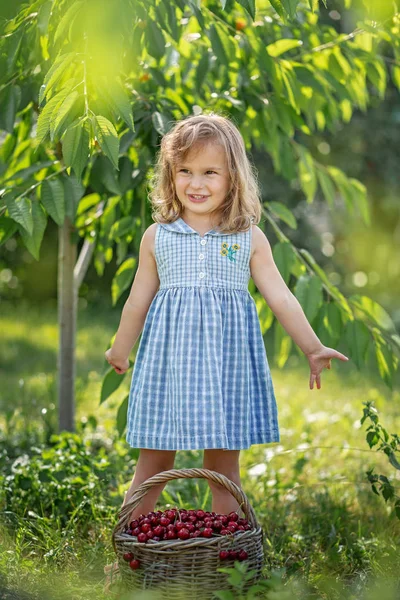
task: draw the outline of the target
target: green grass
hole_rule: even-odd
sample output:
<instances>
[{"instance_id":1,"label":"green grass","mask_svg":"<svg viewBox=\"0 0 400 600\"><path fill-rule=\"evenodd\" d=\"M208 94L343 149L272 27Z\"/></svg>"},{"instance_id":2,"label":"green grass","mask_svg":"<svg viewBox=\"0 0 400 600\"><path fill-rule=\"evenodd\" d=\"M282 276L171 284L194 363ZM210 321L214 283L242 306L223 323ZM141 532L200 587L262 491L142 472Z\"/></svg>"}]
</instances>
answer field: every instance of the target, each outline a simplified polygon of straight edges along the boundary
<instances>
[{"instance_id":1,"label":"green grass","mask_svg":"<svg viewBox=\"0 0 400 600\"><path fill-rule=\"evenodd\" d=\"M267 598L366 598L378 598L372 590L374 577L379 577L379 600L394 599L399 592L393 587L398 579L398 549L400 545L400 521L393 512L393 506L374 494L366 476L367 469L374 467L375 473L388 475L400 496L400 474L389 464L385 454L370 449L366 441L367 422L360 426L364 401L373 399L383 426L391 433L400 432L400 392L390 390L376 378L357 372L353 365L333 361L331 370L322 372L322 389L309 390L307 361L293 356L282 371L271 366L278 406L281 440L279 444L257 445L241 453L241 472L242 486L266 535L268 567L265 575L276 569L275 593ZM118 324L118 311L85 311L80 312L77 342L77 423L95 415L98 429L91 435L120 457L108 467L110 479L116 479L104 497L88 496L94 506L105 505L87 516L90 526L84 536L77 526L71 526L67 536L47 522L24 514L15 528L3 529L0 559L0 590L2 576L8 586L35 593L42 598L67 598L81 599L102 598L103 565L112 559L111 533L123 492L129 485L134 467L133 450L127 448L124 439L117 441L115 422L117 409L129 386L129 375L112 397L99 406L101 382L105 366L103 353ZM22 311L3 310L0 319L3 340L0 350L2 384L0 392L1 425L10 441L16 432L28 436L56 426L56 362L57 340L56 314L53 308L43 311L26 308ZM158 503L161 508L172 501L188 508L205 504L210 511L211 500L205 480L179 480L169 483ZM179 451L176 456L175 468L201 467L203 452L199 451ZM367 583L370 592L361 591Z\"/></svg>"}]
</instances>

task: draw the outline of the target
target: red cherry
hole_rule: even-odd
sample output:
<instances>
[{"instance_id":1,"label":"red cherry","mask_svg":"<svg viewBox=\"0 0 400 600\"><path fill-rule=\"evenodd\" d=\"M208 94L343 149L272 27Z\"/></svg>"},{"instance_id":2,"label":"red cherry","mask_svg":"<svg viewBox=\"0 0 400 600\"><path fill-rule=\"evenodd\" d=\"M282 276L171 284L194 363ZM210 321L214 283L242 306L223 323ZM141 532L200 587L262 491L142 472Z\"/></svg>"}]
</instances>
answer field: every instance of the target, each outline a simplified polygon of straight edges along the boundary
<instances>
[{"instance_id":1,"label":"red cherry","mask_svg":"<svg viewBox=\"0 0 400 600\"><path fill-rule=\"evenodd\" d=\"M177 536L178 534L179 539L180 539L184 540L189 538L190 533L189 533L188 529L184 528L183 528L179 530Z\"/></svg>"},{"instance_id":2,"label":"red cherry","mask_svg":"<svg viewBox=\"0 0 400 600\"><path fill-rule=\"evenodd\" d=\"M165 538L166 540L177 539L177 533L174 531L170 530L166 532Z\"/></svg>"},{"instance_id":3,"label":"red cherry","mask_svg":"<svg viewBox=\"0 0 400 600\"><path fill-rule=\"evenodd\" d=\"M195 515L190 515L188 521L188 522L195 523L197 520L197 516Z\"/></svg>"},{"instance_id":4,"label":"red cherry","mask_svg":"<svg viewBox=\"0 0 400 600\"><path fill-rule=\"evenodd\" d=\"M133 531L132 529L132 535L137 537L141 532L141 531L140 527L136 527Z\"/></svg>"},{"instance_id":5,"label":"red cherry","mask_svg":"<svg viewBox=\"0 0 400 600\"><path fill-rule=\"evenodd\" d=\"M248 554L245 550L241 550L238 557L240 561L244 560L248 558Z\"/></svg>"},{"instance_id":6,"label":"red cherry","mask_svg":"<svg viewBox=\"0 0 400 600\"><path fill-rule=\"evenodd\" d=\"M221 528L220 534L223 535L228 535L232 533L229 529L223 528L222 530Z\"/></svg>"},{"instance_id":7,"label":"red cherry","mask_svg":"<svg viewBox=\"0 0 400 600\"><path fill-rule=\"evenodd\" d=\"M186 525L186 529L187 528L189 532L193 533L196 529L194 524L190 522L189 521Z\"/></svg>"},{"instance_id":8,"label":"red cherry","mask_svg":"<svg viewBox=\"0 0 400 600\"><path fill-rule=\"evenodd\" d=\"M147 537L147 539L153 539L154 535L154 532L151 530L149 531L145 534Z\"/></svg>"},{"instance_id":9,"label":"red cherry","mask_svg":"<svg viewBox=\"0 0 400 600\"><path fill-rule=\"evenodd\" d=\"M186 524L180 521L178 521L175 526L178 531L184 529L182 528L186 528Z\"/></svg>"},{"instance_id":10,"label":"red cherry","mask_svg":"<svg viewBox=\"0 0 400 600\"><path fill-rule=\"evenodd\" d=\"M146 524L151 524L151 522L149 518L146 517L141 521L141 525Z\"/></svg>"},{"instance_id":11,"label":"red cherry","mask_svg":"<svg viewBox=\"0 0 400 600\"><path fill-rule=\"evenodd\" d=\"M136 559L134 559L130 561L130 568L134 570L138 569L140 566L140 561Z\"/></svg>"},{"instance_id":12,"label":"red cherry","mask_svg":"<svg viewBox=\"0 0 400 600\"><path fill-rule=\"evenodd\" d=\"M133 520L130 524L130 528L133 529L137 527L138 527L139 523L140 522L136 519L137 520Z\"/></svg>"},{"instance_id":13,"label":"red cherry","mask_svg":"<svg viewBox=\"0 0 400 600\"><path fill-rule=\"evenodd\" d=\"M236 522L239 518L238 514L236 512L232 512L230 513L229 513L228 517L230 521L234 521Z\"/></svg>"},{"instance_id":14,"label":"red cherry","mask_svg":"<svg viewBox=\"0 0 400 600\"><path fill-rule=\"evenodd\" d=\"M145 543L147 540L147 534L142 532L137 536L138 540L138 542Z\"/></svg>"},{"instance_id":15,"label":"red cherry","mask_svg":"<svg viewBox=\"0 0 400 600\"><path fill-rule=\"evenodd\" d=\"M161 525L157 525L153 530L155 535L158 536L162 536L165 532L165 528Z\"/></svg>"},{"instance_id":16,"label":"red cherry","mask_svg":"<svg viewBox=\"0 0 400 600\"><path fill-rule=\"evenodd\" d=\"M151 529L151 524L147 523L143 523L140 528L143 533L148 533Z\"/></svg>"},{"instance_id":17,"label":"red cherry","mask_svg":"<svg viewBox=\"0 0 400 600\"><path fill-rule=\"evenodd\" d=\"M233 532L235 532L236 531L238 527L236 523L234 522L229 522L226 528Z\"/></svg>"},{"instance_id":18,"label":"red cherry","mask_svg":"<svg viewBox=\"0 0 400 600\"><path fill-rule=\"evenodd\" d=\"M221 550L219 553L219 556L221 560L225 560L228 559L229 555L229 552L225 550Z\"/></svg>"},{"instance_id":19,"label":"red cherry","mask_svg":"<svg viewBox=\"0 0 400 600\"><path fill-rule=\"evenodd\" d=\"M196 538L202 536L202 532L198 530L195 531L191 534L193 538Z\"/></svg>"},{"instance_id":20,"label":"red cherry","mask_svg":"<svg viewBox=\"0 0 400 600\"><path fill-rule=\"evenodd\" d=\"M171 523L170 519L164 516L163 516L159 519L160 525L166 526L170 524Z\"/></svg>"},{"instance_id":21,"label":"red cherry","mask_svg":"<svg viewBox=\"0 0 400 600\"><path fill-rule=\"evenodd\" d=\"M214 529L218 530L222 529L223 525L221 521L222 520L216 519L213 524Z\"/></svg>"},{"instance_id":22,"label":"red cherry","mask_svg":"<svg viewBox=\"0 0 400 600\"><path fill-rule=\"evenodd\" d=\"M205 515L204 511L202 510L197 510L196 515L199 519L204 519Z\"/></svg>"},{"instance_id":23,"label":"red cherry","mask_svg":"<svg viewBox=\"0 0 400 600\"><path fill-rule=\"evenodd\" d=\"M134 555L133 554L129 552L130 553L124 553L123 555L123 559L128 562L130 562L134 557Z\"/></svg>"},{"instance_id":24,"label":"red cherry","mask_svg":"<svg viewBox=\"0 0 400 600\"><path fill-rule=\"evenodd\" d=\"M195 523L195 527L198 529L202 528L203 526L204 528L204 521L198 521Z\"/></svg>"},{"instance_id":25,"label":"red cherry","mask_svg":"<svg viewBox=\"0 0 400 600\"><path fill-rule=\"evenodd\" d=\"M202 536L205 537L209 538L213 536L212 535L213 532L211 528L205 528L202 533Z\"/></svg>"},{"instance_id":26,"label":"red cherry","mask_svg":"<svg viewBox=\"0 0 400 600\"><path fill-rule=\"evenodd\" d=\"M164 513L167 518L171 520L173 520L174 519L176 515L175 511L171 510L169 510Z\"/></svg>"},{"instance_id":27,"label":"red cherry","mask_svg":"<svg viewBox=\"0 0 400 600\"><path fill-rule=\"evenodd\" d=\"M229 558L234 559L238 559L238 556L239 552L234 550L230 550L229 553Z\"/></svg>"}]
</instances>

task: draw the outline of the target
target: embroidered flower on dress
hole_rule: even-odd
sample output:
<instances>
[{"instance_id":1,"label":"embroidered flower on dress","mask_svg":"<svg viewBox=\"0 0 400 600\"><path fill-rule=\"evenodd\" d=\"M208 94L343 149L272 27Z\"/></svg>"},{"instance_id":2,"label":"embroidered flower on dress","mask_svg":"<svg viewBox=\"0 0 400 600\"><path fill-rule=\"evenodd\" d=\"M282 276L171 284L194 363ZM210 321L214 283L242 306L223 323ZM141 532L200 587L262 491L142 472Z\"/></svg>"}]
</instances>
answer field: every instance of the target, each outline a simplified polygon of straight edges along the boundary
<instances>
[{"instance_id":1,"label":"embroidered flower on dress","mask_svg":"<svg viewBox=\"0 0 400 600\"><path fill-rule=\"evenodd\" d=\"M226 243L222 243L222 248L220 252L220 254L224 256L228 256L229 260L233 262L237 261L234 255L239 248L240 250L240 245L235 243L231 247Z\"/></svg>"}]
</instances>

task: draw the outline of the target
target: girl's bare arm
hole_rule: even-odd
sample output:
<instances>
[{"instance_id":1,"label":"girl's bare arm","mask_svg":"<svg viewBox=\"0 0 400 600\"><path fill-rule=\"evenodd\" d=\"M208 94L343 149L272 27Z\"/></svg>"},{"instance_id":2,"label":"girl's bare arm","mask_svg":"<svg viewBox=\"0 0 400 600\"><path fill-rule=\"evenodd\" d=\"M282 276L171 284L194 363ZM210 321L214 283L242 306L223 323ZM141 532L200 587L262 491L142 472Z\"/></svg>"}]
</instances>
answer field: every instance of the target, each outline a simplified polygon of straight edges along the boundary
<instances>
[{"instance_id":1,"label":"girl's bare arm","mask_svg":"<svg viewBox=\"0 0 400 600\"><path fill-rule=\"evenodd\" d=\"M309 323L300 304L297 299L287 286L274 261L270 244L262 230L258 226L253 226L253 234L254 252L250 264L251 274L253 281L282 326L304 353L308 355L319 350L323 345Z\"/></svg>"},{"instance_id":2,"label":"girl's bare arm","mask_svg":"<svg viewBox=\"0 0 400 600\"><path fill-rule=\"evenodd\" d=\"M147 313L151 303L159 287L159 280L154 253L155 235L157 224L155 223L147 228L142 238L139 251L139 263L129 296L124 306L114 343L111 349L106 352L106 358L112 366L119 366L119 372L124 372L128 367L128 357L135 343L143 328ZM124 365L126 369L120 368Z\"/></svg>"}]
</instances>

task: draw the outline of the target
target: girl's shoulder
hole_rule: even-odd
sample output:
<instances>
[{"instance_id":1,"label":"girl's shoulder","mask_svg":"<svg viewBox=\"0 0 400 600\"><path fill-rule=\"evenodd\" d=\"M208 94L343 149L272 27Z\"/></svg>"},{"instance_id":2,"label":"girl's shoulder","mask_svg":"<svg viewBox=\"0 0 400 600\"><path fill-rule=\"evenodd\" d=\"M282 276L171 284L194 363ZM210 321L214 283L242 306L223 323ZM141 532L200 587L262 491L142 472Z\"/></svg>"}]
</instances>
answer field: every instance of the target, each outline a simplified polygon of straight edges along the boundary
<instances>
[{"instance_id":1,"label":"girl's shoulder","mask_svg":"<svg viewBox=\"0 0 400 600\"><path fill-rule=\"evenodd\" d=\"M268 241L264 233L260 227L254 224L252 224L252 235L251 254L251 258L253 257L257 249L258 249L264 245L266 239L268 244Z\"/></svg>"},{"instance_id":2,"label":"girl's shoulder","mask_svg":"<svg viewBox=\"0 0 400 600\"><path fill-rule=\"evenodd\" d=\"M157 228L158 223L152 223L144 232L142 238L141 245L147 246L147 247L155 259L155 240Z\"/></svg>"}]
</instances>

